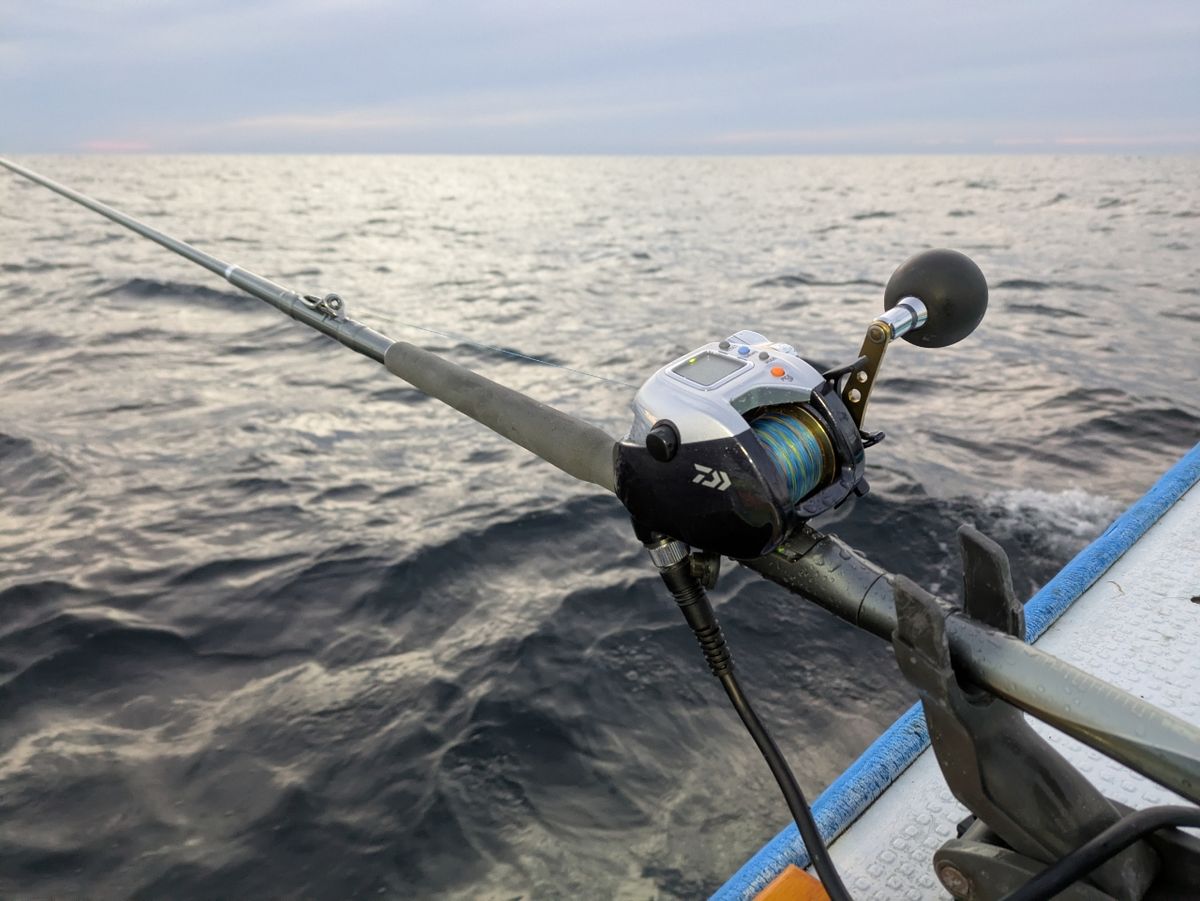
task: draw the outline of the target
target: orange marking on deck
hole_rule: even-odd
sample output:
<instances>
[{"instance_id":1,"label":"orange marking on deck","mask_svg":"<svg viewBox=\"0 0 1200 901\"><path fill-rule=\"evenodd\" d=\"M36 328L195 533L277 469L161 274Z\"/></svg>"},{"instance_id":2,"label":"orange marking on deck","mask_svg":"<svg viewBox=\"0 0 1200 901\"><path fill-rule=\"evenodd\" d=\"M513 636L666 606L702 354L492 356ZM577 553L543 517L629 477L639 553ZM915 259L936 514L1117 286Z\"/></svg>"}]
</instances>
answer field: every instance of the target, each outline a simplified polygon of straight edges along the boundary
<instances>
[{"instance_id":1,"label":"orange marking on deck","mask_svg":"<svg viewBox=\"0 0 1200 901\"><path fill-rule=\"evenodd\" d=\"M829 896L818 879L790 863L780 874L757 895L755 901L829 901Z\"/></svg>"}]
</instances>

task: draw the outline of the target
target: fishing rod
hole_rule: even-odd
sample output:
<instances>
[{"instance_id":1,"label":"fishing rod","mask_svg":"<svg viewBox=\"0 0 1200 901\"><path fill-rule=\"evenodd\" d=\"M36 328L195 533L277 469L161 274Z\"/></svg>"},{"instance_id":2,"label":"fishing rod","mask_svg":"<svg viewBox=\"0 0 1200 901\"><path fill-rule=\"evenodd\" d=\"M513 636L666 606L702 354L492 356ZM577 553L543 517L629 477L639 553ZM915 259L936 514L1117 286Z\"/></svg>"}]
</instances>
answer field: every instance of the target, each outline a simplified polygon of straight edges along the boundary
<instances>
[{"instance_id":1,"label":"fishing rod","mask_svg":"<svg viewBox=\"0 0 1200 901\"><path fill-rule=\"evenodd\" d=\"M410 343L394 340L347 316L345 301L338 295L303 295L168 235L124 213L2 157L0 165L115 222L214 273L241 290L378 363L419 390L451 406L574 477L613 492L614 486L611 458L612 439L600 429L478 375Z\"/></svg>"},{"instance_id":2,"label":"fishing rod","mask_svg":"<svg viewBox=\"0 0 1200 901\"><path fill-rule=\"evenodd\" d=\"M848 897L793 774L741 689L706 590L715 586L721 556L730 558L894 645L902 670L921 692L938 760L954 793L974 811L992 801L973 797L943 759L947 733L966 732L962 753L972 755L985 782L994 754L979 736L937 674L950 672L1018 717L1006 730L1024 735L1022 709L1179 794L1200 804L1200 729L1025 642L1023 615L1013 594L1007 560L998 546L970 530L960 532L967 588L963 610L926 594L906 579L884 572L837 539L810 528L808 520L868 491L864 452L885 436L863 429L868 399L888 347L897 337L922 347L948 347L971 334L987 308L987 281L972 260L949 249L920 253L897 268L884 290L884 312L870 323L856 359L824 372L803 359L795 348L747 329L704 345L662 367L641 386L633 400L634 423L620 441L587 423L410 343L395 340L349 317L341 296L302 294L197 249L113 208L2 157L0 165L141 235L218 275L236 287L377 362L420 391L453 407L568 474L614 493L632 515L634 529L697 638L705 657L778 781L821 881L833 899ZM1119 812L1035 735L1020 739L1020 755L1036 772L1031 784L1086 800L1074 828L1064 828L1061 810L1047 811L1039 793L1017 814L992 804L988 821L1008 844L1044 861L1069 858L1071 850L1121 820ZM1156 872L1140 842L1092 873L1102 885L1148 884ZM1057 813L1057 841L1034 820Z\"/></svg>"}]
</instances>

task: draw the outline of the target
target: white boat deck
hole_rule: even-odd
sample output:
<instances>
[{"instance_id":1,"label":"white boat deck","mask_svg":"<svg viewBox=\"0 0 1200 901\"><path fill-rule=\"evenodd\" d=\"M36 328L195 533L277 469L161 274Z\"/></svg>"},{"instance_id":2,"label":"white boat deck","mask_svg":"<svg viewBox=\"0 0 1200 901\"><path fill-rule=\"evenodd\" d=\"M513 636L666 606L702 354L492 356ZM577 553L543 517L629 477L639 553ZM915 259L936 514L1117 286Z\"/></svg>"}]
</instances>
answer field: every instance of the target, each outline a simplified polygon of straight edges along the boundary
<instances>
[{"instance_id":1,"label":"white boat deck","mask_svg":"<svg viewBox=\"0 0 1200 901\"><path fill-rule=\"evenodd\" d=\"M1043 650L1200 726L1200 487L1192 487L1061 616L1036 643ZM949 897L933 875L932 856L944 841L955 836L956 824L968 813L951 795L929 748L831 845L832 856L855 900L915 901ZM1178 796L1032 718L1035 729L1109 797L1136 808L1181 801Z\"/></svg>"}]
</instances>

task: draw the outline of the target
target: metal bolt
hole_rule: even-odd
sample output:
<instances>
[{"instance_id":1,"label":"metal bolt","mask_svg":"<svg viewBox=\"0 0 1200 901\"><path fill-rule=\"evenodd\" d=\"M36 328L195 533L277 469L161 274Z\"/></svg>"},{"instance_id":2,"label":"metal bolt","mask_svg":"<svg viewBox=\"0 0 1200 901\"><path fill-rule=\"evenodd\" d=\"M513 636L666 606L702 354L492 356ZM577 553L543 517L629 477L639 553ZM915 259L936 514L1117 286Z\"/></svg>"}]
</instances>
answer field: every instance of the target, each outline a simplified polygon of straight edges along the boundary
<instances>
[{"instance_id":1,"label":"metal bolt","mask_svg":"<svg viewBox=\"0 0 1200 901\"><path fill-rule=\"evenodd\" d=\"M857 372L855 377L857 381L861 383L865 383L869 378L868 373L861 370Z\"/></svg>"},{"instance_id":2,"label":"metal bolt","mask_svg":"<svg viewBox=\"0 0 1200 901\"><path fill-rule=\"evenodd\" d=\"M868 339L874 343L881 344L887 343L890 336L888 329L884 326L878 323L873 323L869 328L867 334Z\"/></svg>"},{"instance_id":3,"label":"metal bolt","mask_svg":"<svg viewBox=\"0 0 1200 901\"><path fill-rule=\"evenodd\" d=\"M937 874L939 879L945 888L957 899L968 899L971 895L971 885L969 880L961 871L951 864L945 863L938 867Z\"/></svg>"},{"instance_id":4,"label":"metal bolt","mask_svg":"<svg viewBox=\"0 0 1200 901\"><path fill-rule=\"evenodd\" d=\"M850 390L847 394L847 398L851 404L857 404L862 398L861 392L856 388Z\"/></svg>"}]
</instances>

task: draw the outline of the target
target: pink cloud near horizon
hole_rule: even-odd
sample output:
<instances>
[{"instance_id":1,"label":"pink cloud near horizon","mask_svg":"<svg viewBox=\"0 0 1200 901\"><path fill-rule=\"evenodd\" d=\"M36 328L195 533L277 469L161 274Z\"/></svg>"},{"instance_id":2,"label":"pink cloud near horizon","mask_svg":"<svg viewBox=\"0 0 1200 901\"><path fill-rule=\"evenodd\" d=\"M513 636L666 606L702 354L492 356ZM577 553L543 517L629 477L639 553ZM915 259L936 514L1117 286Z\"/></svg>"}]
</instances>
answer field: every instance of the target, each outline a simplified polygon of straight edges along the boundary
<instances>
[{"instance_id":1,"label":"pink cloud near horizon","mask_svg":"<svg viewBox=\"0 0 1200 901\"><path fill-rule=\"evenodd\" d=\"M110 153L129 153L144 152L153 149L150 143L138 140L102 139L92 139L85 141L81 144L81 149L89 152Z\"/></svg>"}]
</instances>

